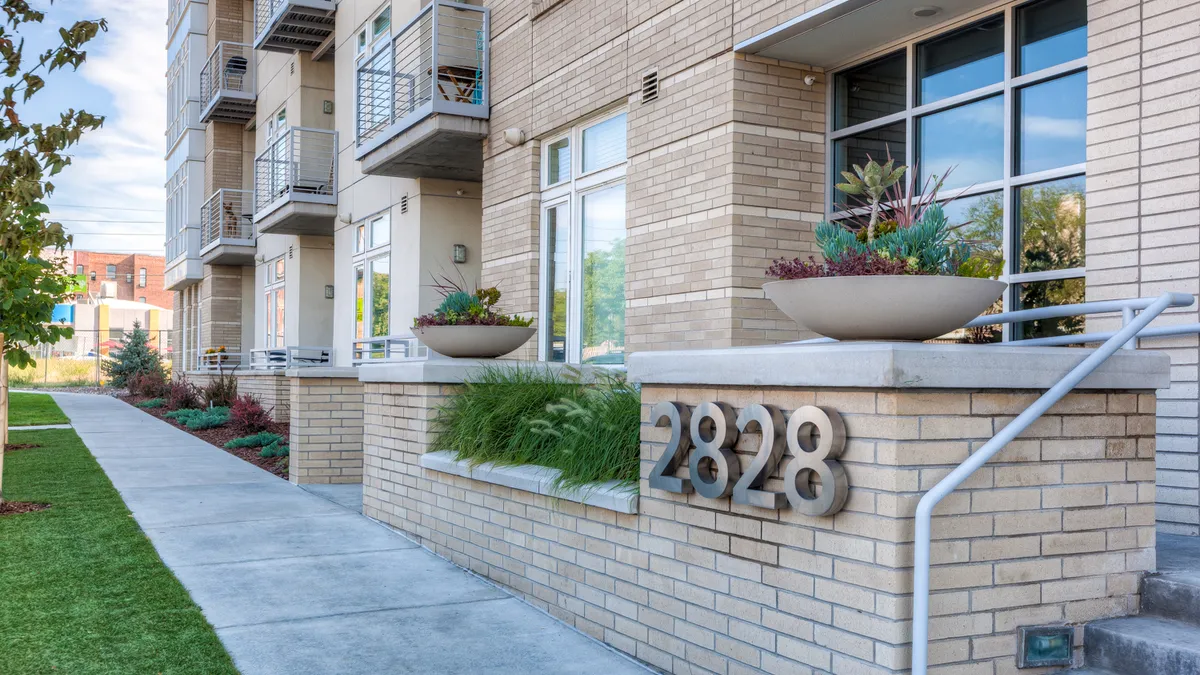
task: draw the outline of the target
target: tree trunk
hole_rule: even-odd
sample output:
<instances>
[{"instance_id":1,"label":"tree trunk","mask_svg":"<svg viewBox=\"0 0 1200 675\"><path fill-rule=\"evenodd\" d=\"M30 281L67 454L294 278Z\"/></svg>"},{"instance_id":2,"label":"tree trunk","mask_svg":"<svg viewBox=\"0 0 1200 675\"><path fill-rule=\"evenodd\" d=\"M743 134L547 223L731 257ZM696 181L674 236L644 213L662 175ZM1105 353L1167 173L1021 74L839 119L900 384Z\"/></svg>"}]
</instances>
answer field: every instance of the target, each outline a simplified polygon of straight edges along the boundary
<instances>
[{"instance_id":1,"label":"tree trunk","mask_svg":"<svg viewBox=\"0 0 1200 675\"><path fill-rule=\"evenodd\" d=\"M4 450L8 440L8 415L9 403L8 380L8 368L4 351L4 335L0 332L0 505L3 505L3 466Z\"/></svg>"}]
</instances>

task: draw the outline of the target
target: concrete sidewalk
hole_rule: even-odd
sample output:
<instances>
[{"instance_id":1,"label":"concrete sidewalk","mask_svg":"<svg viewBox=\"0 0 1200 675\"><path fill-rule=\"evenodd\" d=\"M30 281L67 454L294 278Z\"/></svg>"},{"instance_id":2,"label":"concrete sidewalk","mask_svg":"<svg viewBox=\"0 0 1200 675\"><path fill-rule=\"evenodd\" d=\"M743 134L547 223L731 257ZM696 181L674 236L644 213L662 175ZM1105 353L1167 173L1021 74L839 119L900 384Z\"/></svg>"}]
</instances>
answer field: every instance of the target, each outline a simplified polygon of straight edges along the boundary
<instances>
[{"instance_id":1,"label":"concrete sidewalk","mask_svg":"<svg viewBox=\"0 0 1200 675\"><path fill-rule=\"evenodd\" d=\"M103 395L59 394L53 395L117 489L163 559L196 600L243 674L442 673L563 673L644 674L648 670L504 592L424 550L401 535L326 498L305 491L115 399Z\"/></svg>"}]
</instances>

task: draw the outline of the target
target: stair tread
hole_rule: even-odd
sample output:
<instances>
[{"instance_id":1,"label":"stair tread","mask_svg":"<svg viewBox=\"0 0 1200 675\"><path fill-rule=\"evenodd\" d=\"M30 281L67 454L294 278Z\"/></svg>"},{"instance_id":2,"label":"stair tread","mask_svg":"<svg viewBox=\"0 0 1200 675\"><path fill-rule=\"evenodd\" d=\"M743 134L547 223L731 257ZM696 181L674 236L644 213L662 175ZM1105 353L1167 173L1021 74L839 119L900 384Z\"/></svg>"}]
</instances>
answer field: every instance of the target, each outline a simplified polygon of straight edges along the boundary
<instances>
[{"instance_id":1,"label":"stair tread","mask_svg":"<svg viewBox=\"0 0 1200 675\"><path fill-rule=\"evenodd\" d=\"M1138 616L1110 619L1088 623L1088 629L1100 630L1119 634L1128 638L1168 644L1175 648L1182 649L1200 654L1200 627L1180 621L1153 615L1142 615Z\"/></svg>"},{"instance_id":2,"label":"stair tread","mask_svg":"<svg viewBox=\"0 0 1200 675\"><path fill-rule=\"evenodd\" d=\"M1092 667L1084 667L1086 668L1055 671L1048 675L1118 675L1111 671Z\"/></svg>"}]
</instances>

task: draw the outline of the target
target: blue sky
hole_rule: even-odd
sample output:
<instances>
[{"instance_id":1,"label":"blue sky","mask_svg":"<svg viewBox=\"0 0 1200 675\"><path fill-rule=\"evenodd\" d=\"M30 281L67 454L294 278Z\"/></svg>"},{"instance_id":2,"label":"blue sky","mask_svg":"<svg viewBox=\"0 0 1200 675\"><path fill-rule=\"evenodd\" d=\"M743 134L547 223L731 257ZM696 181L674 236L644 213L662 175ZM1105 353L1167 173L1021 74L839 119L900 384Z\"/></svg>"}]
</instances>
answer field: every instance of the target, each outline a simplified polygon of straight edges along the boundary
<instances>
[{"instance_id":1,"label":"blue sky","mask_svg":"<svg viewBox=\"0 0 1200 675\"><path fill-rule=\"evenodd\" d=\"M163 254L165 165L164 160L166 72L165 29L167 0L60 0L51 6L44 0L34 3L47 14L43 25L27 24L22 33L26 40L26 65L42 50L59 44L58 27L68 27L78 19L106 17L110 28L88 44L88 61L77 71L58 71L47 79L47 86L21 111L26 120L56 120L60 113L71 107L107 117L103 128L85 135L83 142L72 150L73 164L51 181L57 186L50 203L52 219L59 220L75 238L75 249Z\"/></svg>"}]
</instances>

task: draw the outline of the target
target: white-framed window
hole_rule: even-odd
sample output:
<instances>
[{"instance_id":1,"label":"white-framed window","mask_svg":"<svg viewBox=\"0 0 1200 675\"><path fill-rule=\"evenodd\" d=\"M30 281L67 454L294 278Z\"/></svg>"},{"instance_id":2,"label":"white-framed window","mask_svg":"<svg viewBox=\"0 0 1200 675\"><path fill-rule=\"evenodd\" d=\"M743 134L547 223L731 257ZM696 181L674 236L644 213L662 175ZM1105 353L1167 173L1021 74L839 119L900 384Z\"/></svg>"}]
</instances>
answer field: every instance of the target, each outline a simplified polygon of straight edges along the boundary
<instances>
[{"instance_id":1,"label":"white-framed window","mask_svg":"<svg viewBox=\"0 0 1200 675\"><path fill-rule=\"evenodd\" d=\"M139 273L138 286L144 288L147 284L148 272L147 268L141 267L143 268L139 268Z\"/></svg>"},{"instance_id":2,"label":"white-framed window","mask_svg":"<svg viewBox=\"0 0 1200 675\"><path fill-rule=\"evenodd\" d=\"M394 91L392 79L393 53L391 46L391 6L385 6L363 25L356 37L356 48L355 67L357 75L356 97L357 129L356 136L360 142L366 135L386 127L392 120Z\"/></svg>"},{"instance_id":3,"label":"white-framed window","mask_svg":"<svg viewBox=\"0 0 1200 675\"><path fill-rule=\"evenodd\" d=\"M116 265L108 264L106 267L106 279L111 280L116 280L117 270Z\"/></svg>"},{"instance_id":4,"label":"white-framed window","mask_svg":"<svg viewBox=\"0 0 1200 675\"><path fill-rule=\"evenodd\" d=\"M1000 279L1010 282L1002 303L1007 311L1085 301L1085 179L1087 82L1087 0L1038 0L1010 5L969 18L939 32L924 35L833 74L829 111L829 218L847 216L850 206L832 186L853 165L866 163L868 155L882 162L887 155L913 168L918 189L938 175L947 180L938 196L953 199L944 206L957 233L991 258ZM1074 317L1007 326L989 339L1014 339L1082 332L1082 319Z\"/></svg>"},{"instance_id":5,"label":"white-framed window","mask_svg":"<svg viewBox=\"0 0 1200 675\"><path fill-rule=\"evenodd\" d=\"M619 110L589 120L543 142L541 210L541 257L539 321L539 358L548 361L602 364L623 364L625 348L625 225L627 148L627 115Z\"/></svg>"},{"instance_id":6,"label":"white-framed window","mask_svg":"<svg viewBox=\"0 0 1200 675\"><path fill-rule=\"evenodd\" d=\"M390 235L391 231L390 214L386 212L374 215L355 225L355 253L353 260L355 299L355 323L354 334L356 340L374 337L382 337L390 334Z\"/></svg>"},{"instance_id":7,"label":"white-framed window","mask_svg":"<svg viewBox=\"0 0 1200 675\"><path fill-rule=\"evenodd\" d=\"M276 349L286 347L285 332L286 304L285 279L286 263L284 255L267 262L266 279L264 289L266 314L265 319L265 348Z\"/></svg>"}]
</instances>

